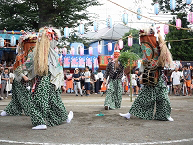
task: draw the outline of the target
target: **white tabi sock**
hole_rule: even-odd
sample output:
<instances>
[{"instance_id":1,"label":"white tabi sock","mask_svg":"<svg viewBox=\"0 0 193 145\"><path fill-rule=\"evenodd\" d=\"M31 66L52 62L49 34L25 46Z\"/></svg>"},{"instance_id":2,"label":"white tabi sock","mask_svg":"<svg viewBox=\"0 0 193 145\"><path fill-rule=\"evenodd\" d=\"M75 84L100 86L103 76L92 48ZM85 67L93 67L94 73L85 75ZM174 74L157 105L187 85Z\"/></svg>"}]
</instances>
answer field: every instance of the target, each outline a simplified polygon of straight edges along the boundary
<instances>
[{"instance_id":1,"label":"white tabi sock","mask_svg":"<svg viewBox=\"0 0 193 145\"><path fill-rule=\"evenodd\" d=\"M171 116L167 118L169 122L170 121L174 121L173 117L172 119Z\"/></svg>"},{"instance_id":2,"label":"white tabi sock","mask_svg":"<svg viewBox=\"0 0 193 145\"><path fill-rule=\"evenodd\" d=\"M68 115L68 119L66 120L68 124L69 123L70 123L73 117L73 112L71 110Z\"/></svg>"},{"instance_id":3,"label":"white tabi sock","mask_svg":"<svg viewBox=\"0 0 193 145\"><path fill-rule=\"evenodd\" d=\"M47 126L45 125L38 125L38 126L31 128L34 130L46 130L47 128Z\"/></svg>"},{"instance_id":4,"label":"white tabi sock","mask_svg":"<svg viewBox=\"0 0 193 145\"><path fill-rule=\"evenodd\" d=\"M126 119L130 119L130 115L131 116L129 112L125 114L119 113L119 115L126 118Z\"/></svg>"},{"instance_id":5,"label":"white tabi sock","mask_svg":"<svg viewBox=\"0 0 193 145\"><path fill-rule=\"evenodd\" d=\"M8 114L4 111L2 111L1 114L1 116L7 116Z\"/></svg>"}]
</instances>

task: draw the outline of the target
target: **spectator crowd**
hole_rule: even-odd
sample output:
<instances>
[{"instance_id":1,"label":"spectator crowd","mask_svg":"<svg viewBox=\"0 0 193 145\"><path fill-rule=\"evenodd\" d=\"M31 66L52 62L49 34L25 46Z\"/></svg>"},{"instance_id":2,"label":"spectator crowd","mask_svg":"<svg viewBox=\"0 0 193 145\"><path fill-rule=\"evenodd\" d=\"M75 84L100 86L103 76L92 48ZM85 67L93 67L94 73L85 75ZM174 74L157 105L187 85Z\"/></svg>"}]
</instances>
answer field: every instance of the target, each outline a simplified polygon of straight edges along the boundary
<instances>
[{"instance_id":1,"label":"spectator crowd","mask_svg":"<svg viewBox=\"0 0 193 145\"><path fill-rule=\"evenodd\" d=\"M107 86L103 84L104 76L104 71L99 70L94 72L86 66L86 68L84 69L75 68L74 70L64 70L64 86L67 90L65 92L69 94L74 93L77 97L78 95L83 96L83 95L88 96L92 94L104 94L106 91L108 87L108 80L107 82ZM181 95L185 96L188 95L192 95L193 85L193 69L191 66L185 65L181 68L176 67L175 70L166 70L164 71L165 79L165 83L168 88L169 94L173 92L175 96L179 96ZM0 79L0 83L1 93L0 100L7 99L10 94L11 96L11 90L12 86L11 85L13 81L14 77L13 70L13 61L8 62L2 61L0 65L0 74L1 72ZM138 96L140 90L143 85L139 83L142 76L138 68L132 71L131 76L132 94ZM130 76L128 76L124 75L122 79L123 92L126 94L126 93L130 91Z\"/></svg>"}]
</instances>

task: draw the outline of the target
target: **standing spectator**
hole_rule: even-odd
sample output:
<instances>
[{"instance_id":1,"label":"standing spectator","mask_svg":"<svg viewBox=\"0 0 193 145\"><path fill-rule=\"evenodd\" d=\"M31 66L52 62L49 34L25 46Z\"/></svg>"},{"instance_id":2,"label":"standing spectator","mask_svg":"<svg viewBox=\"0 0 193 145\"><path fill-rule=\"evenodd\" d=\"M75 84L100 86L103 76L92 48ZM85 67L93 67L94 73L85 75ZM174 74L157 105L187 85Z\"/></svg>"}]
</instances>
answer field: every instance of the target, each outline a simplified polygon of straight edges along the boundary
<instances>
[{"instance_id":1,"label":"standing spectator","mask_svg":"<svg viewBox=\"0 0 193 145\"><path fill-rule=\"evenodd\" d=\"M138 95L139 91L141 87L141 86L139 78L140 76L139 69L138 67L135 71L136 77L137 86L136 87L136 95Z\"/></svg>"},{"instance_id":2,"label":"standing spectator","mask_svg":"<svg viewBox=\"0 0 193 145\"><path fill-rule=\"evenodd\" d=\"M134 91L135 88L136 90L136 96L138 96L138 92L137 81L136 80L138 76L134 73L132 75L131 73L131 78L132 84L131 82L132 86L132 94L135 94Z\"/></svg>"},{"instance_id":3,"label":"standing spectator","mask_svg":"<svg viewBox=\"0 0 193 145\"><path fill-rule=\"evenodd\" d=\"M82 91L80 82L81 78L81 76L79 72L79 69L77 68L75 68L75 71L73 75L72 74L72 78L74 83L74 89L77 97L78 95L78 90L76 89L79 89L80 94L82 97Z\"/></svg>"},{"instance_id":4,"label":"standing spectator","mask_svg":"<svg viewBox=\"0 0 193 145\"><path fill-rule=\"evenodd\" d=\"M7 83L7 82L9 79L9 72L8 68L5 68L3 73L1 75L1 82L2 86L1 91L1 99L2 99L7 99L7 95L5 95L4 91L5 91ZM3 97L4 97L5 98L3 98Z\"/></svg>"},{"instance_id":5,"label":"standing spectator","mask_svg":"<svg viewBox=\"0 0 193 145\"><path fill-rule=\"evenodd\" d=\"M9 77L10 77L13 81L15 77L13 72L13 68L10 69Z\"/></svg>"},{"instance_id":6,"label":"standing spectator","mask_svg":"<svg viewBox=\"0 0 193 145\"><path fill-rule=\"evenodd\" d=\"M91 74L89 70L89 68L90 67L86 66L85 73L85 84L86 96L89 96L90 94L90 80Z\"/></svg>"},{"instance_id":7,"label":"standing spectator","mask_svg":"<svg viewBox=\"0 0 193 145\"><path fill-rule=\"evenodd\" d=\"M64 70L64 90L65 88L64 93L66 93L66 84L67 80L66 73Z\"/></svg>"},{"instance_id":8,"label":"standing spectator","mask_svg":"<svg viewBox=\"0 0 193 145\"><path fill-rule=\"evenodd\" d=\"M188 66L186 64L184 67L183 75L184 79L184 83L187 89L189 95L190 95L191 79L191 72ZM187 92L185 91L186 89L184 89L184 94L186 97L187 93L186 95Z\"/></svg>"},{"instance_id":9,"label":"standing spectator","mask_svg":"<svg viewBox=\"0 0 193 145\"><path fill-rule=\"evenodd\" d=\"M90 78L90 94L94 93L94 88L95 90L94 86L95 80L95 76L92 70L91 69L89 70L91 75Z\"/></svg>"},{"instance_id":10,"label":"standing spectator","mask_svg":"<svg viewBox=\"0 0 193 145\"><path fill-rule=\"evenodd\" d=\"M73 85L72 74L70 74L70 70L67 70L66 79L67 77L66 88L67 92L72 93L73 91Z\"/></svg>"},{"instance_id":11,"label":"standing spectator","mask_svg":"<svg viewBox=\"0 0 193 145\"><path fill-rule=\"evenodd\" d=\"M13 72L13 68L11 68L10 71L9 76L11 84L12 82L13 84L13 81L15 77ZM9 95L12 95L12 90L11 90Z\"/></svg>"},{"instance_id":12,"label":"standing spectator","mask_svg":"<svg viewBox=\"0 0 193 145\"><path fill-rule=\"evenodd\" d=\"M95 72L94 77L95 81L94 79L95 92L95 94L98 94L99 90L99 79L98 74L99 73Z\"/></svg>"},{"instance_id":13,"label":"standing spectator","mask_svg":"<svg viewBox=\"0 0 193 145\"><path fill-rule=\"evenodd\" d=\"M124 74L122 78L123 91L126 95L126 93L128 90L128 84L127 86L128 82L126 75Z\"/></svg>"},{"instance_id":14,"label":"standing spectator","mask_svg":"<svg viewBox=\"0 0 193 145\"><path fill-rule=\"evenodd\" d=\"M101 71L101 70L98 71L99 83L99 90L101 93L101 88L104 78L104 76L102 72Z\"/></svg>"},{"instance_id":15,"label":"standing spectator","mask_svg":"<svg viewBox=\"0 0 193 145\"><path fill-rule=\"evenodd\" d=\"M183 74L182 73L178 71L178 67L176 67L174 72L172 72L170 79L170 81L171 83L173 78L173 84L174 92L175 96L180 96L181 85L180 81L183 76Z\"/></svg>"},{"instance_id":16,"label":"standing spectator","mask_svg":"<svg viewBox=\"0 0 193 145\"><path fill-rule=\"evenodd\" d=\"M83 91L84 87L85 81L84 75L84 71L85 70L81 69L80 74L81 78L80 83L81 81L81 88Z\"/></svg>"}]
</instances>

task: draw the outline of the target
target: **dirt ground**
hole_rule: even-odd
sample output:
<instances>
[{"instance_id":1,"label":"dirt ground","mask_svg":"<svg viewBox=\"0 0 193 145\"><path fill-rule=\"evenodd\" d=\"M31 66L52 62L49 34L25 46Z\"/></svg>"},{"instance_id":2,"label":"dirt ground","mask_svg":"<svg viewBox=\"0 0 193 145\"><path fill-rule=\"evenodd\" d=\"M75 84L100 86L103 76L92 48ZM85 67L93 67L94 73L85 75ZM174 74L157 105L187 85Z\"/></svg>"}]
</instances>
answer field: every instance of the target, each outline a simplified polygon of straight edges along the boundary
<instances>
[{"instance_id":1,"label":"dirt ground","mask_svg":"<svg viewBox=\"0 0 193 145\"><path fill-rule=\"evenodd\" d=\"M133 102L130 102L130 99L128 95L123 95L122 105L121 109L114 110L110 110L106 111L103 106L105 96L101 97L100 95L94 95L87 97L77 97L71 94L63 94L62 99L66 108L69 112L71 109L74 113L74 117L70 124L64 123L58 126L50 127L46 130L32 130L31 127L32 127L30 117L22 116L12 116L0 117L0 145L15 144L41 144L52 145L56 144L60 145L65 144L129 144L133 145L150 144L161 144L184 145L193 145L193 97L175 96L170 96L172 108L172 116L175 122L164 121L148 120L144 120L133 117L129 120L126 119L119 116L119 113L127 113L129 109ZM0 101L0 110L3 110L10 100L11 99ZM95 116L101 112L105 116Z\"/></svg>"}]
</instances>

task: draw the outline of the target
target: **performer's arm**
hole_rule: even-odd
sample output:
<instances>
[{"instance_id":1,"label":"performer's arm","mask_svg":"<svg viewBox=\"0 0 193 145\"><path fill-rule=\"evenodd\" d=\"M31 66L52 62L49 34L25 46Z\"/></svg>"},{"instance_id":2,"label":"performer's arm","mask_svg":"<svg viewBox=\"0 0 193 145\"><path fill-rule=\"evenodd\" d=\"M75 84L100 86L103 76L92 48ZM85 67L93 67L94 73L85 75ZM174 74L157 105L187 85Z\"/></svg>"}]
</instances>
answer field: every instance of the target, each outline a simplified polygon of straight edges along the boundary
<instances>
[{"instance_id":1,"label":"performer's arm","mask_svg":"<svg viewBox=\"0 0 193 145\"><path fill-rule=\"evenodd\" d=\"M110 67L111 67L110 63L108 63L104 76L104 81L105 85L110 72Z\"/></svg>"}]
</instances>

